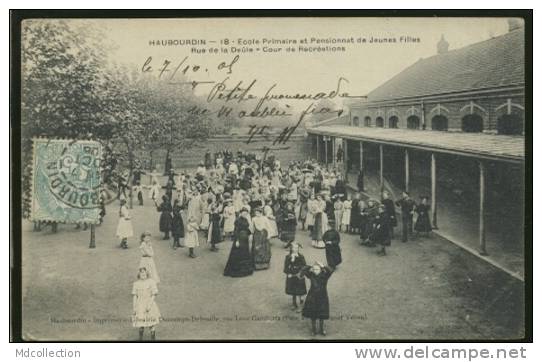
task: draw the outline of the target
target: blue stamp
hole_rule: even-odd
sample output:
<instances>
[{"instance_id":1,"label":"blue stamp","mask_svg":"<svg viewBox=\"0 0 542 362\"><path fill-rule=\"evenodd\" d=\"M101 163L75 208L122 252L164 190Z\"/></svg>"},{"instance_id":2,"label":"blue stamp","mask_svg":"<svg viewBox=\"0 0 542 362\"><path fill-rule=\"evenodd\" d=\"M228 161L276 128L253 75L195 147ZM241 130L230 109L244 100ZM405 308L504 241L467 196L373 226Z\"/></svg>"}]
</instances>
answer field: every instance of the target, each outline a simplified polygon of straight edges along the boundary
<instances>
[{"instance_id":1,"label":"blue stamp","mask_svg":"<svg viewBox=\"0 0 542 362\"><path fill-rule=\"evenodd\" d=\"M32 219L36 221L51 221L67 223L97 223L99 219L100 207L101 175L102 149L100 142L85 140L78 141L47 139L38 138L33 140L33 158Z\"/></svg>"}]
</instances>

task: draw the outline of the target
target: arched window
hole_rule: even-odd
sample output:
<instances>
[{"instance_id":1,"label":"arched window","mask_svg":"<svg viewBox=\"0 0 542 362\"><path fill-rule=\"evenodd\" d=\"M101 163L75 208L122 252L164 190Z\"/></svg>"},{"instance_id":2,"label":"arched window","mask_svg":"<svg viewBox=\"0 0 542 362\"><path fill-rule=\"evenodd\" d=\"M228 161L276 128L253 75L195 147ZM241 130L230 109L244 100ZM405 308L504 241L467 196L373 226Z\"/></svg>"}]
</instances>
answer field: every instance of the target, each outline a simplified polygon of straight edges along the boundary
<instances>
[{"instance_id":1,"label":"arched window","mask_svg":"<svg viewBox=\"0 0 542 362\"><path fill-rule=\"evenodd\" d=\"M471 115L467 115L462 118L462 131L467 132L474 133L483 131L483 121L480 115L472 114Z\"/></svg>"},{"instance_id":2,"label":"arched window","mask_svg":"<svg viewBox=\"0 0 542 362\"><path fill-rule=\"evenodd\" d=\"M376 127L384 127L384 119L381 117L377 117L376 120Z\"/></svg>"},{"instance_id":3,"label":"arched window","mask_svg":"<svg viewBox=\"0 0 542 362\"><path fill-rule=\"evenodd\" d=\"M498 118L497 125L497 130L499 134L510 135L521 135L523 131L523 119L517 115L512 114L510 115L504 115Z\"/></svg>"},{"instance_id":4,"label":"arched window","mask_svg":"<svg viewBox=\"0 0 542 362\"><path fill-rule=\"evenodd\" d=\"M432 125L431 123L432 130L441 131L447 131L448 129L448 120L445 116L439 115L432 117Z\"/></svg>"},{"instance_id":5,"label":"arched window","mask_svg":"<svg viewBox=\"0 0 542 362\"><path fill-rule=\"evenodd\" d=\"M367 116L364 119L364 123L365 127L371 127L371 117Z\"/></svg>"},{"instance_id":6,"label":"arched window","mask_svg":"<svg viewBox=\"0 0 542 362\"><path fill-rule=\"evenodd\" d=\"M410 129L419 129L420 125L420 121L419 117L415 115L412 115L407 118L407 128Z\"/></svg>"},{"instance_id":7,"label":"arched window","mask_svg":"<svg viewBox=\"0 0 542 362\"><path fill-rule=\"evenodd\" d=\"M360 126L359 121L359 117L355 116L354 118L353 116L353 126L358 127Z\"/></svg>"},{"instance_id":8,"label":"arched window","mask_svg":"<svg viewBox=\"0 0 542 362\"><path fill-rule=\"evenodd\" d=\"M398 124L399 120L397 116L391 116L389 119L389 128L398 128Z\"/></svg>"}]
</instances>

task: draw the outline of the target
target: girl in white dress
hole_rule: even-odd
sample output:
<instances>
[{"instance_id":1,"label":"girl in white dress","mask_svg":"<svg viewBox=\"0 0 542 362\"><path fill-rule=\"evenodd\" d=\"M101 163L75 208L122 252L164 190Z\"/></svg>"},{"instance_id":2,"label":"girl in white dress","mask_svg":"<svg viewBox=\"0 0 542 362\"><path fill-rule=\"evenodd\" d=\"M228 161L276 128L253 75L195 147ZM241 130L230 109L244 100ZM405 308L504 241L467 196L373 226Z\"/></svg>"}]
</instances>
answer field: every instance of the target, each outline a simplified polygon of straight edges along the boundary
<instances>
[{"instance_id":1,"label":"girl in white dress","mask_svg":"<svg viewBox=\"0 0 542 362\"><path fill-rule=\"evenodd\" d=\"M148 197L149 195L149 199L156 200L158 200L160 192L160 186L156 180L153 180L152 183L151 188L150 186Z\"/></svg>"},{"instance_id":2,"label":"girl in white dress","mask_svg":"<svg viewBox=\"0 0 542 362\"><path fill-rule=\"evenodd\" d=\"M344 206L342 201L340 197L336 195L336 200L334 203L334 208L335 224L338 231L341 231L342 220L343 214L343 208Z\"/></svg>"},{"instance_id":3,"label":"girl in white dress","mask_svg":"<svg viewBox=\"0 0 542 362\"><path fill-rule=\"evenodd\" d=\"M344 227L346 232L350 232L350 221L351 217L352 201L350 196L347 196L347 198L343 203L343 213L341 223Z\"/></svg>"},{"instance_id":4,"label":"girl in white dress","mask_svg":"<svg viewBox=\"0 0 542 362\"><path fill-rule=\"evenodd\" d=\"M120 239L120 247L124 249L128 249L128 238L133 236L133 230L131 221L131 217L128 209L126 206L126 199L121 199L120 201L119 220L116 232L116 236Z\"/></svg>"},{"instance_id":5,"label":"girl in white dress","mask_svg":"<svg viewBox=\"0 0 542 362\"><path fill-rule=\"evenodd\" d=\"M315 216L315 215L317 211L317 206L315 197L314 193L311 193L309 200L307 202L307 213L306 222L305 222L310 233L310 230L311 232L314 226Z\"/></svg>"},{"instance_id":6,"label":"girl in white dress","mask_svg":"<svg viewBox=\"0 0 542 362\"><path fill-rule=\"evenodd\" d=\"M153 258L154 254L153 248L151 243L150 232L146 231L141 234L141 241L139 249L141 253L141 257L139 265L139 268L145 268L147 272L149 278L153 279L157 284L161 282L156 268L155 263Z\"/></svg>"},{"instance_id":7,"label":"girl in white dress","mask_svg":"<svg viewBox=\"0 0 542 362\"><path fill-rule=\"evenodd\" d=\"M145 327L150 329L151 340L155 340L156 336L155 331L155 327L160 321L161 315L158 307L155 301L155 298L158 293L156 282L153 279L149 278L149 272L144 268L139 268L138 280L134 282L132 290L133 300L133 312L132 319L133 327L139 328L139 339L142 341Z\"/></svg>"},{"instance_id":8,"label":"girl in white dress","mask_svg":"<svg viewBox=\"0 0 542 362\"><path fill-rule=\"evenodd\" d=\"M197 256L194 253L194 248L199 246L199 240L198 233L199 227L197 221L194 217L190 217L186 229L185 242L185 246L189 248L189 257L194 258Z\"/></svg>"},{"instance_id":9,"label":"girl in white dress","mask_svg":"<svg viewBox=\"0 0 542 362\"><path fill-rule=\"evenodd\" d=\"M276 219L274 215L273 210L271 206L272 202L270 199L268 199L264 208L264 216L266 216L268 220L269 226L269 231L268 229L269 234L268 237L269 239L273 238L278 237L278 231L277 226Z\"/></svg>"},{"instance_id":10,"label":"girl in white dress","mask_svg":"<svg viewBox=\"0 0 542 362\"><path fill-rule=\"evenodd\" d=\"M233 205L232 204L232 200L230 199L226 199L225 201L225 205L223 213L224 225L224 231L223 231L225 236L230 236L233 234L235 223L235 209Z\"/></svg>"}]
</instances>

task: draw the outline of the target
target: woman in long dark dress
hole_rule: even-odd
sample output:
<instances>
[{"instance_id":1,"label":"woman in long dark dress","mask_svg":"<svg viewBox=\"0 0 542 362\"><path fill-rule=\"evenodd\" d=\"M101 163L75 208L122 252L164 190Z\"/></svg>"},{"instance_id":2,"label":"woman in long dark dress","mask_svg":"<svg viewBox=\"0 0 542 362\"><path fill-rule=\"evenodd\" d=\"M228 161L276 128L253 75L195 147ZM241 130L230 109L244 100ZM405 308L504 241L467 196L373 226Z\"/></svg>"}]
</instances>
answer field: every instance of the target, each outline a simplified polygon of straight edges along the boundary
<instances>
[{"instance_id":1,"label":"woman in long dark dress","mask_svg":"<svg viewBox=\"0 0 542 362\"><path fill-rule=\"evenodd\" d=\"M394 234L394 229L397 225L397 223L395 205L394 201L390 198L390 195L388 191L383 191L382 196L381 202L384 206L386 212L389 219L389 235L390 239L392 239Z\"/></svg>"},{"instance_id":2,"label":"woman in long dark dress","mask_svg":"<svg viewBox=\"0 0 542 362\"><path fill-rule=\"evenodd\" d=\"M361 213L360 206L360 197L357 193L352 201L352 206L350 216L350 231L355 234L360 232L360 211Z\"/></svg>"},{"instance_id":3,"label":"woman in long dark dress","mask_svg":"<svg viewBox=\"0 0 542 362\"><path fill-rule=\"evenodd\" d=\"M421 203L415 207L415 211L418 216L414 228L415 232L422 233L426 236L432 229L429 218L430 207L427 203L428 201L426 197L423 197Z\"/></svg>"},{"instance_id":4,"label":"woman in long dark dress","mask_svg":"<svg viewBox=\"0 0 542 362\"><path fill-rule=\"evenodd\" d=\"M325 244L325 248L327 264L333 269L335 269L342 262L342 258L340 246L340 234L336 229L336 225L329 223L335 227L333 227L326 231L323 236L323 240Z\"/></svg>"},{"instance_id":5,"label":"woman in long dark dress","mask_svg":"<svg viewBox=\"0 0 542 362\"><path fill-rule=\"evenodd\" d=\"M172 218L172 207L169 199L166 195L162 195L162 203L157 207L157 211L161 213L159 223L159 230L164 233L164 240L169 240L169 234L171 230Z\"/></svg>"},{"instance_id":6,"label":"woman in long dark dress","mask_svg":"<svg viewBox=\"0 0 542 362\"><path fill-rule=\"evenodd\" d=\"M182 208L179 199L175 199L172 211L173 214L172 219L171 230L173 238L173 249L177 249L179 247L184 247L180 243L180 239L184 239L184 224L181 213Z\"/></svg>"},{"instance_id":7,"label":"woman in long dark dress","mask_svg":"<svg viewBox=\"0 0 542 362\"><path fill-rule=\"evenodd\" d=\"M368 243L369 233L370 229L369 224L369 218L368 207L365 201L361 200L360 200L358 205L359 205L360 214L359 219L359 226L360 240L362 245L364 245Z\"/></svg>"},{"instance_id":8,"label":"woman in long dark dress","mask_svg":"<svg viewBox=\"0 0 542 362\"><path fill-rule=\"evenodd\" d=\"M305 257L299 253L299 244L295 243L290 243L290 253L285 257L284 268L283 272L287 275L286 282L286 286L285 290L286 294L292 296L292 311L301 312L299 306L303 304L303 296L307 294L305 279L299 274L306 265ZM297 298L299 298L299 305L297 302Z\"/></svg>"},{"instance_id":9,"label":"woman in long dark dress","mask_svg":"<svg viewBox=\"0 0 542 362\"><path fill-rule=\"evenodd\" d=\"M249 221L250 217L248 209L242 208L239 218L235 221L234 234L234 240L224 272L224 276L239 277L247 276L253 274L254 268L252 256L249 245L252 234Z\"/></svg>"},{"instance_id":10,"label":"woman in long dark dress","mask_svg":"<svg viewBox=\"0 0 542 362\"><path fill-rule=\"evenodd\" d=\"M319 333L324 336L327 334L324 328L324 320L329 319L329 300L327 290L327 283L333 271L329 268L318 262L311 266L304 267L301 272L300 275L307 277L310 281L311 285L305 301L302 313L303 317L311 319L312 331L313 336L317 335L316 322L319 319Z\"/></svg>"},{"instance_id":11,"label":"woman in long dark dress","mask_svg":"<svg viewBox=\"0 0 542 362\"><path fill-rule=\"evenodd\" d=\"M218 199L211 206L210 211L211 209L210 218L210 223L208 233L208 241L211 245L210 251L216 251L220 250L216 247L216 244L220 243L222 240L221 221L223 209L222 205Z\"/></svg>"}]
</instances>

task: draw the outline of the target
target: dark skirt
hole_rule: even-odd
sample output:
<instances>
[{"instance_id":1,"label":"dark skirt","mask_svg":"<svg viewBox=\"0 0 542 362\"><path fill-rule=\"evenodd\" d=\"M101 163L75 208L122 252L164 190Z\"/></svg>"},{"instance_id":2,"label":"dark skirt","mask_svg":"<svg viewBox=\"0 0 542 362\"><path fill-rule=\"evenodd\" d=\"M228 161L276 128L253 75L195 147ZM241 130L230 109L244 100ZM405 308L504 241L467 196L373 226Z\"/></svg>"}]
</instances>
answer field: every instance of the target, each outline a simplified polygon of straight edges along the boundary
<instances>
[{"instance_id":1,"label":"dark skirt","mask_svg":"<svg viewBox=\"0 0 542 362\"><path fill-rule=\"evenodd\" d=\"M172 217L170 213L168 212L162 212L160 217L159 224L159 228L160 232L167 232L171 231L172 223Z\"/></svg>"},{"instance_id":2,"label":"dark skirt","mask_svg":"<svg viewBox=\"0 0 542 362\"><path fill-rule=\"evenodd\" d=\"M184 238L184 225L183 220L181 215L179 214L180 215L175 215L172 219L171 229L173 237L176 238Z\"/></svg>"},{"instance_id":3,"label":"dark skirt","mask_svg":"<svg viewBox=\"0 0 542 362\"><path fill-rule=\"evenodd\" d=\"M295 240L295 234L296 234L295 230L291 231L292 230L282 230L280 237L281 241L287 243L289 243Z\"/></svg>"},{"instance_id":4,"label":"dark skirt","mask_svg":"<svg viewBox=\"0 0 542 362\"><path fill-rule=\"evenodd\" d=\"M254 269L259 270L268 269L270 264L271 254L271 247L267 235L267 230L255 230L253 236L253 245Z\"/></svg>"},{"instance_id":5,"label":"dark skirt","mask_svg":"<svg viewBox=\"0 0 542 362\"><path fill-rule=\"evenodd\" d=\"M364 215L365 216L360 216L360 220L359 224L360 232L360 239L365 240L369 238L371 234L372 230L372 226L368 217Z\"/></svg>"},{"instance_id":6,"label":"dark skirt","mask_svg":"<svg viewBox=\"0 0 542 362\"><path fill-rule=\"evenodd\" d=\"M302 317L313 319L329 319L329 301L327 291L320 290L316 292L311 288L308 293L305 301L302 313Z\"/></svg>"},{"instance_id":7,"label":"dark skirt","mask_svg":"<svg viewBox=\"0 0 542 362\"><path fill-rule=\"evenodd\" d=\"M337 244L326 244L325 250L327 263L330 267L334 268L342 262L342 258L340 246Z\"/></svg>"},{"instance_id":8,"label":"dark skirt","mask_svg":"<svg viewBox=\"0 0 542 362\"><path fill-rule=\"evenodd\" d=\"M297 296L301 296L307 294L305 278L304 277L300 278L298 276L294 275L293 276L289 278L287 276L286 281L286 288L285 290L287 295Z\"/></svg>"},{"instance_id":9,"label":"dark skirt","mask_svg":"<svg viewBox=\"0 0 542 362\"><path fill-rule=\"evenodd\" d=\"M220 221L220 215L212 214L211 215L211 221L209 229L210 237L210 243L214 245L215 244L222 242L221 228Z\"/></svg>"},{"instance_id":10,"label":"dark skirt","mask_svg":"<svg viewBox=\"0 0 542 362\"><path fill-rule=\"evenodd\" d=\"M314 240L322 240L323 235L322 230L323 230L323 226L322 213L319 213L315 215L315 219L313 228L311 232L311 239Z\"/></svg>"},{"instance_id":11,"label":"dark skirt","mask_svg":"<svg viewBox=\"0 0 542 362\"><path fill-rule=\"evenodd\" d=\"M423 213L419 214L414 227L414 230L418 232L430 232L432 229L429 218L429 215L426 213Z\"/></svg>"},{"instance_id":12,"label":"dark skirt","mask_svg":"<svg viewBox=\"0 0 542 362\"><path fill-rule=\"evenodd\" d=\"M239 247L236 247L236 241L233 242L227 263L223 274L224 276L239 277L247 276L253 274L254 268L252 255L249 249L249 245L248 241L249 235L249 231L243 230L239 232L238 240L239 242Z\"/></svg>"},{"instance_id":13,"label":"dark skirt","mask_svg":"<svg viewBox=\"0 0 542 362\"><path fill-rule=\"evenodd\" d=\"M390 235L388 230L382 231L379 230L374 233L374 237L375 236L373 241L377 244L384 246L390 246L391 244L391 240Z\"/></svg>"}]
</instances>

